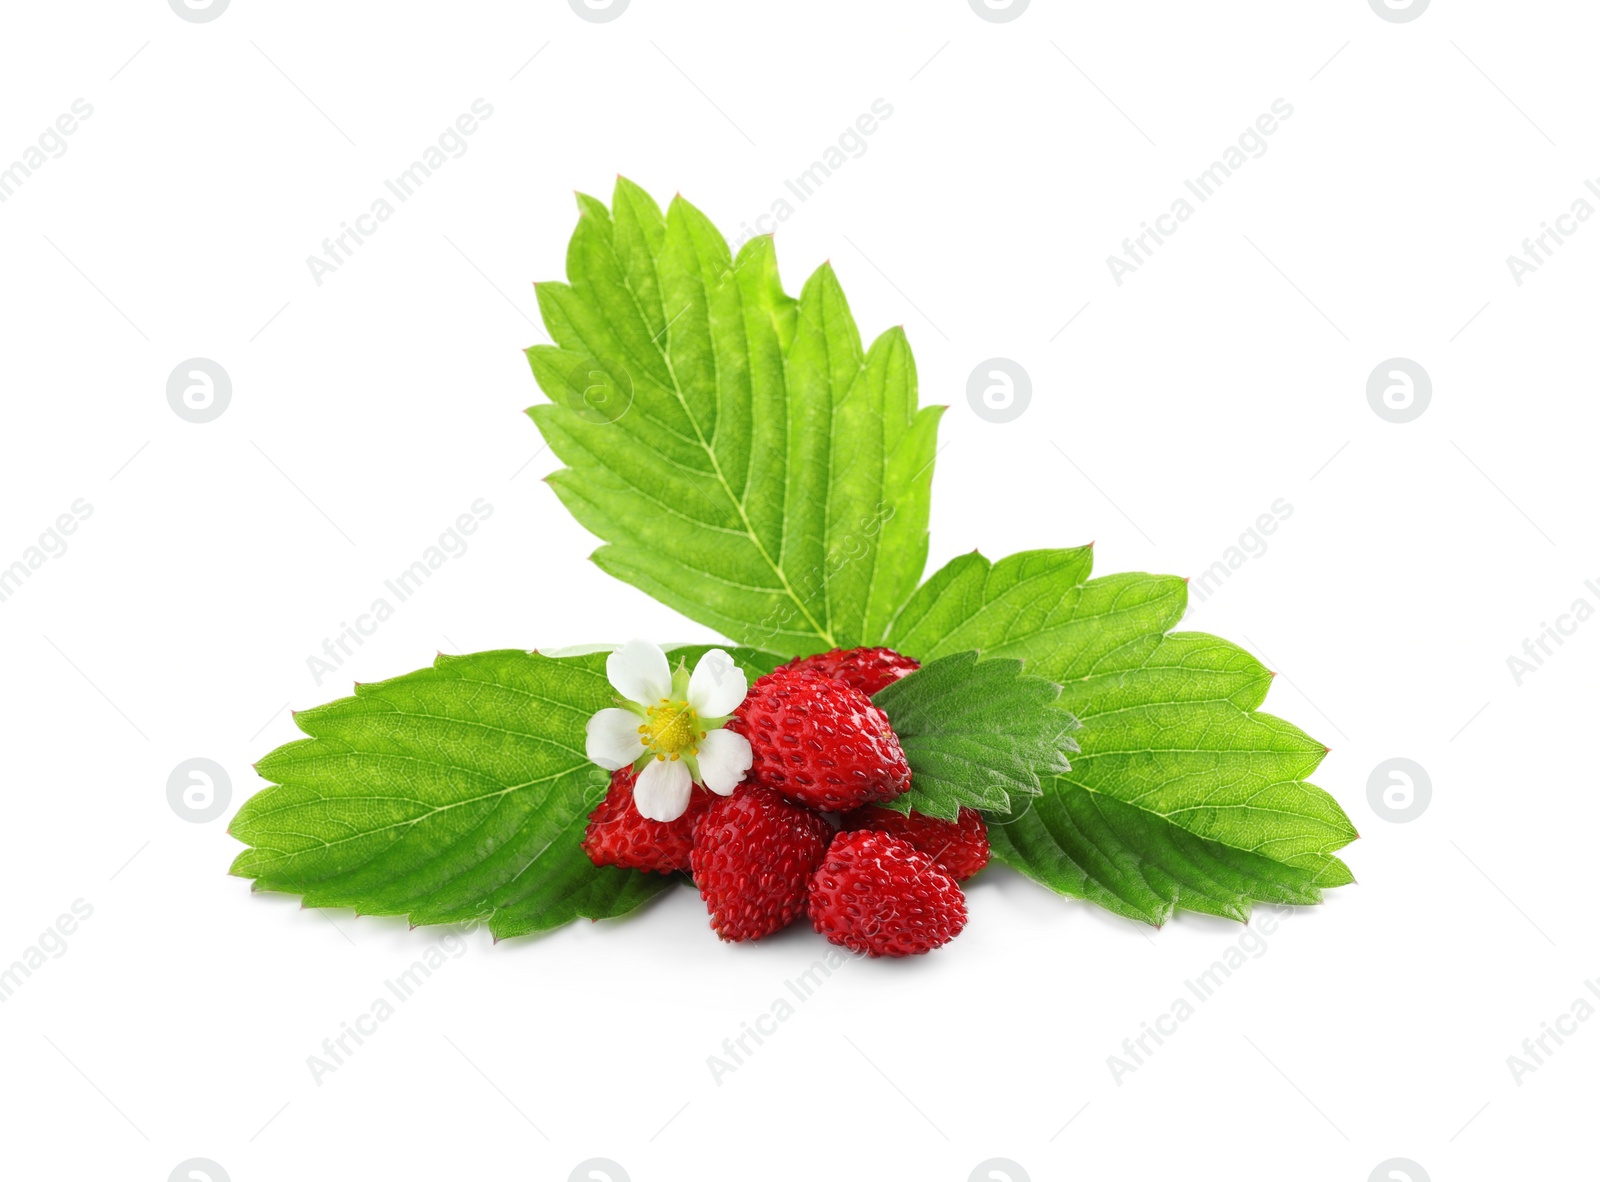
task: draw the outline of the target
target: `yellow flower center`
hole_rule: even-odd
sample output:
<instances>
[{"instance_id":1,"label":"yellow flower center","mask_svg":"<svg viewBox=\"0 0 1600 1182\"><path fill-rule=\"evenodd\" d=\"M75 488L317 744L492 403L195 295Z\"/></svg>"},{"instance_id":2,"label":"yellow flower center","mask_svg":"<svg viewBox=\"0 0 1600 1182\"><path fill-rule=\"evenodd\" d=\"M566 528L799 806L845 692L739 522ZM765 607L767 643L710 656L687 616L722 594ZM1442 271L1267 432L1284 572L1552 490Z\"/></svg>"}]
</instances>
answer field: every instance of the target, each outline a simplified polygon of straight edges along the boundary
<instances>
[{"instance_id":1,"label":"yellow flower center","mask_svg":"<svg viewBox=\"0 0 1600 1182\"><path fill-rule=\"evenodd\" d=\"M647 722L638 728L641 744L649 749L661 760L677 760L687 747L688 756L698 755L698 740L705 737L696 712L684 701L675 701L663 698L659 704L646 708Z\"/></svg>"}]
</instances>

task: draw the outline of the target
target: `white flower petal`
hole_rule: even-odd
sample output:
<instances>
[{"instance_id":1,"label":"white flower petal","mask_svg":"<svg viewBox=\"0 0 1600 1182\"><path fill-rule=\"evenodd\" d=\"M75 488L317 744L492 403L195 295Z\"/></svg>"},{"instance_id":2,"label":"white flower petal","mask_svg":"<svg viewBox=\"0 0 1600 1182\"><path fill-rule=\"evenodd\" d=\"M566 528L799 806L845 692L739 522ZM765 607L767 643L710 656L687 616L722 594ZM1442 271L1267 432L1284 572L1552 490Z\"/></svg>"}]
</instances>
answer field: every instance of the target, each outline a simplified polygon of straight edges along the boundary
<instances>
[{"instance_id":1,"label":"white flower petal","mask_svg":"<svg viewBox=\"0 0 1600 1182\"><path fill-rule=\"evenodd\" d=\"M646 752L637 729L641 723L640 717L630 711L618 708L606 708L590 717L586 726L586 752L589 759L607 771L614 771L631 764Z\"/></svg>"},{"instance_id":2,"label":"white flower petal","mask_svg":"<svg viewBox=\"0 0 1600 1182\"><path fill-rule=\"evenodd\" d=\"M723 796L730 795L751 767L753 756L751 745L746 737L725 729L710 732L699 744L698 763L704 784L709 790Z\"/></svg>"},{"instance_id":3,"label":"white flower petal","mask_svg":"<svg viewBox=\"0 0 1600 1182\"><path fill-rule=\"evenodd\" d=\"M627 699L645 705L654 705L671 693L671 675L667 657L660 647L646 640L635 639L614 652L607 659L607 676L613 687Z\"/></svg>"},{"instance_id":4,"label":"white flower petal","mask_svg":"<svg viewBox=\"0 0 1600 1182\"><path fill-rule=\"evenodd\" d=\"M652 759L636 780L633 797L635 805L641 815L652 820L666 822L678 819L687 809L691 795L691 774L682 760L666 760Z\"/></svg>"},{"instance_id":5,"label":"white flower petal","mask_svg":"<svg viewBox=\"0 0 1600 1182\"><path fill-rule=\"evenodd\" d=\"M745 698L748 688L747 675L724 650L710 649L700 658L691 676L688 693L689 705L701 716L714 718L729 715Z\"/></svg>"}]
</instances>

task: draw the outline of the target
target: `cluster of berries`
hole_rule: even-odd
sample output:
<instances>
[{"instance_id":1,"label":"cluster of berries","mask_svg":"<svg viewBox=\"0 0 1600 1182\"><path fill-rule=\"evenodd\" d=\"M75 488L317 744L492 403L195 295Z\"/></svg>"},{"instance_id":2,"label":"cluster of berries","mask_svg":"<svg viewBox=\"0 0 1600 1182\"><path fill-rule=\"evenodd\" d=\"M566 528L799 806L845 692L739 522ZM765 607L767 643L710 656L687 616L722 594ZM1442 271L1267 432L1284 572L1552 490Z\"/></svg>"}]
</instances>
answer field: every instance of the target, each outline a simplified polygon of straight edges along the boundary
<instances>
[{"instance_id":1,"label":"cluster of berries","mask_svg":"<svg viewBox=\"0 0 1600 1182\"><path fill-rule=\"evenodd\" d=\"M898 738L870 696L918 667L918 662L885 648L857 648L797 659L755 682L727 725L750 742L753 759L750 771L730 796L716 796L696 784L686 813L669 823L646 819L633 804L634 770L616 770L606 797L590 816L583 847L595 863L666 873L689 871L707 904L713 929L726 941L757 939L787 926L803 912L826 939L862 954L900 956L924 953L949 941L966 925L965 898L957 883L981 871L990 857L986 828L978 812L963 808L957 822L877 807L910 789L911 774Z\"/></svg>"}]
</instances>

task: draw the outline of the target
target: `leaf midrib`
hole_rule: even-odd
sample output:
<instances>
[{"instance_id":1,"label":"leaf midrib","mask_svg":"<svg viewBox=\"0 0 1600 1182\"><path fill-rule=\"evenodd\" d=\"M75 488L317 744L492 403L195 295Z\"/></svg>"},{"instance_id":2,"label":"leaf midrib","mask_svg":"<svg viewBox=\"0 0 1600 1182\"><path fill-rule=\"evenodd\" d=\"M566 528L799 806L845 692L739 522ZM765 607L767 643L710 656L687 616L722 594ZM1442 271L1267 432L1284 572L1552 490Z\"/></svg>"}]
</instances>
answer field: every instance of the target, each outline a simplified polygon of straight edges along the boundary
<instances>
[{"instance_id":1,"label":"leaf midrib","mask_svg":"<svg viewBox=\"0 0 1600 1182\"><path fill-rule=\"evenodd\" d=\"M1214 835L1198 833L1170 819L1173 814L1164 813L1150 807L1138 800L1129 800L1099 790L1067 774L1054 777L1087 793L1096 800L1105 799L1134 810L1145 816L1158 820L1187 835L1225 848L1247 853L1256 853L1260 846L1250 847L1235 844ZM1200 807L1239 809L1246 812L1284 813L1284 810L1271 810L1252 805L1212 806L1186 806L1176 812L1188 812ZM1315 818L1308 818L1303 814L1286 814L1304 821L1310 819L1334 832L1332 827ZM1278 842L1290 840L1287 835L1270 839ZM1278 781L1274 783L1302 784L1306 781ZM1320 852L1332 853L1333 849Z\"/></svg>"},{"instance_id":2,"label":"leaf midrib","mask_svg":"<svg viewBox=\"0 0 1600 1182\"><path fill-rule=\"evenodd\" d=\"M290 830L271 830L277 833L287 833L318 840L322 848L328 849L352 841L384 833L395 829L410 828L421 822L457 808L504 796L540 784L561 779L580 769L582 765L576 765L550 775L446 804L432 806L425 814L372 829L364 830L354 835L329 841L310 834L297 834ZM271 851L292 858L307 851L287 851L274 849ZM259 850L273 848L257 844L252 838L251 847ZM351 752L360 755L374 755L369 752ZM291 808L305 806L287 805L282 811ZM323 801L329 798L318 797ZM292 786L284 783L284 787Z\"/></svg>"},{"instance_id":3,"label":"leaf midrib","mask_svg":"<svg viewBox=\"0 0 1600 1182\"><path fill-rule=\"evenodd\" d=\"M818 624L805 603L796 593L781 566L773 559L750 521L743 498L735 496L713 447L708 444L701 424L690 408L682 391L670 351L665 342L652 335L652 342L661 357L671 381L671 390L695 432L697 442L711 464L713 473L722 490L737 511L747 537L778 579L783 591L801 612L815 633L830 647L836 645L831 630ZM639 298L616 251L613 238L608 234L606 241L622 285L627 292L642 323L648 326ZM688 310L686 306L667 322L661 334L669 340L673 325ZM658 289L663 290L657 255L647 249L652 268L655 272ZM716 370L716 349L711 350L714 388L720 388L720 372ZM786 357L780 349L784 364L784 397L786 409L789 398ZM788 532L787 488L786 484L782 530L785 540ZM749 351L749 340L741 318L741 329L747 355ZM702 270L695 280L705 290ZM708 324L710 317L710 300L706 301ZM695 250L697 268L701 260ZM743 307L744 294L740 291L740 302Z\"/></svg>"}]
</instances>

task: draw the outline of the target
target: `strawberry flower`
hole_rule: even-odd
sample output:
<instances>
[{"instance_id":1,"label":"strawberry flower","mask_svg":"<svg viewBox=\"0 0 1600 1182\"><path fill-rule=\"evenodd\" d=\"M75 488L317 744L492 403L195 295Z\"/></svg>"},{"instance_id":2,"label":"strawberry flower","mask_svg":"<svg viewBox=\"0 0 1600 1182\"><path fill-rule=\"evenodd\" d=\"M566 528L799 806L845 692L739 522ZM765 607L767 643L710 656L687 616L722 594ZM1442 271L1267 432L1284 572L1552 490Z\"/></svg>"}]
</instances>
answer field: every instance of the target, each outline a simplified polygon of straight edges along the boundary
<instances>
[{"instance_id":1,"label":"strawberry flower","mask_svg":"<svg viewBox=\"0 0 1600 1182\"><path fill-rule=\"evenodd\" d=\"M633 803L642 816L662 823L678 819L688 808L693 784L700 784L718 795L729 796L752 766L752 747L744 736L722 729L747 694L747 677L725 650L710 649L699 659L691 675L681 660L673 671L662 648L646 640L634 640L609 654L606 675L619 694L617 707L603 709L591 717L586 728L587 758L610 772L632 765L636 774Z\"/></svg>"}]
</instances>

